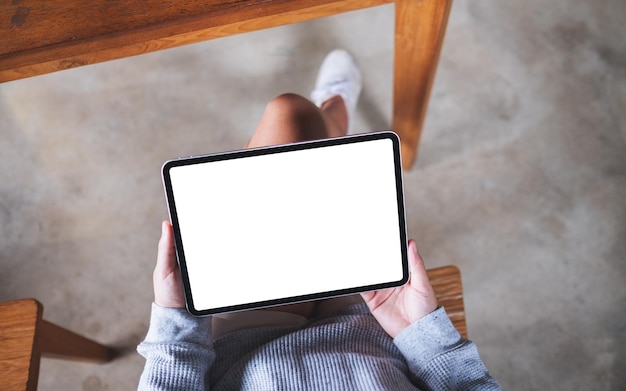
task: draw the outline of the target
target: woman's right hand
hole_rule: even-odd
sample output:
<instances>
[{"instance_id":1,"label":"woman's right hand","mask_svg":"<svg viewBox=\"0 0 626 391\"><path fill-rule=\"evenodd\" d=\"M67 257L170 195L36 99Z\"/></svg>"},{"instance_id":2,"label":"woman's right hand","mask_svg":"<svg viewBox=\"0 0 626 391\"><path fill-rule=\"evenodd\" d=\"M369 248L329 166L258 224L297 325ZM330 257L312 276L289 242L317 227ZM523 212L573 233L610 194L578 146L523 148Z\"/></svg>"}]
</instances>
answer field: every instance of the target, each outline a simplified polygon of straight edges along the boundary
<instances>
[{"instance_id":1,"label":"woman's right hand","mask_svg":"<svg viewBox=\"0 0 626 391\"><path fill-rule=\"evenodd\" d=\"M408 252L410 276L408 283L400 287L369 292L361 293L362 297L373 315L388 334L394 338L405 328L438 308L435 293L429 281L423 261L419 255L415 243L412 239L408 245Z\"/></svg>"}]
</instances>

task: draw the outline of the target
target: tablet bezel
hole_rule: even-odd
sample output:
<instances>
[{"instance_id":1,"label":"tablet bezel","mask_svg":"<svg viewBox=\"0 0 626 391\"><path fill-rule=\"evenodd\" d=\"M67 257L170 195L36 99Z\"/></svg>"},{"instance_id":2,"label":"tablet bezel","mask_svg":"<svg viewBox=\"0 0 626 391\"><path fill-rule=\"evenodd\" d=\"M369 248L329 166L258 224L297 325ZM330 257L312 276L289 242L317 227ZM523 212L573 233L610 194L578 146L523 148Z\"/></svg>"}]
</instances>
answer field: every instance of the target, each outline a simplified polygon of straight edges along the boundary
<instances>
[{"instance_id":1,"label":"tablet bezel","mask_svg":"<svg viewBox=\"0 0 626 391\"><path fill-rule=\"evenodd\" d=\"M395 287L403 285L409 280L407 245L406 221L404 203L403 180L400 143L398 136L393 131L383 131L328 139L241 150L197 156L192 156L169 160L162 165L162 177L170 218L173 228L177 260L181 272L187 309L192 314L196 316L203 316L221 313L255 309L314 300L318 300L370 291ZM208 309L195 309L185 257L183 244L170 173L171 168L220 161L311 149L355 143L387 139L392 141L398 217L398 228L403 276L401 280L304 295L281 298Z\"/></svg>"}]
</instances>

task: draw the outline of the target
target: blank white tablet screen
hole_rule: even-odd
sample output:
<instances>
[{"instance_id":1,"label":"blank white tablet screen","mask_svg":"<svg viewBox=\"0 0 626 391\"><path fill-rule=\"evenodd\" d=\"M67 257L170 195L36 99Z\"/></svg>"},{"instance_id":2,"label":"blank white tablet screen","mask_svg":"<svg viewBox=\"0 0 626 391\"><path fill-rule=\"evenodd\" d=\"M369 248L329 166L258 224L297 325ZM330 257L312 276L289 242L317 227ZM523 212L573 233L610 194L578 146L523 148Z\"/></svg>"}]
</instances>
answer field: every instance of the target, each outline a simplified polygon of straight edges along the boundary
<instances>
[{"instance_id":1,"label":"blank white tablet screen","mask_svg":"<svg viewBox=\"0 0 626 391\"><path fill-rule=\"evenodd\" d=\"M197 311L320 293L399 281L403 276L399 213L392 140L386 138L369 141L172 167L170 175L193 303Z\"/></svg>"}]
</instances>

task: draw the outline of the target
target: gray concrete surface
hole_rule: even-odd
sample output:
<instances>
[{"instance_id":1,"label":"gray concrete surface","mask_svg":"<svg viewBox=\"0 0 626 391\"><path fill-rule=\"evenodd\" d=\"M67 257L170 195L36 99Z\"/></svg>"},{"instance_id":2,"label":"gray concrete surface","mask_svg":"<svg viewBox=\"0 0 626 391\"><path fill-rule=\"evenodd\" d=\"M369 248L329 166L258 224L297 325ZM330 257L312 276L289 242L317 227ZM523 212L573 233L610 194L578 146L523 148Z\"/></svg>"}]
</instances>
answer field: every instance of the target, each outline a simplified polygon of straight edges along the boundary
<instances>
[{"instance_id":1,"label":"gray concrete surface","mask_svg":"<svg viewBox=\"0 0 626 391\"><path fill-rule=\"evenodd\" d=\"M625 271L626 241L626 3L618 0L501 2L492 0L469 0L454 4L417 164L405 177L409 231L418 242L428 267L457 264L463 273L469 331L493 375L509 390L626 390ZM123 357L107 365L42 360L40 390L118 390L135 388L144 360L133 351L147 330L151 299L151 277L161 220L167 217L159 174L161 163L171 157L236 149L247 141L268 99L282 92L309 93L323 54L338 46L354 52L366 78L354 129L366 132L390 127L393 6L386 6L306 23L237 36L0 85L0 301L33 296L43 302L47 319L103 342L127 350Z\"/></svg>"}]
</instances>

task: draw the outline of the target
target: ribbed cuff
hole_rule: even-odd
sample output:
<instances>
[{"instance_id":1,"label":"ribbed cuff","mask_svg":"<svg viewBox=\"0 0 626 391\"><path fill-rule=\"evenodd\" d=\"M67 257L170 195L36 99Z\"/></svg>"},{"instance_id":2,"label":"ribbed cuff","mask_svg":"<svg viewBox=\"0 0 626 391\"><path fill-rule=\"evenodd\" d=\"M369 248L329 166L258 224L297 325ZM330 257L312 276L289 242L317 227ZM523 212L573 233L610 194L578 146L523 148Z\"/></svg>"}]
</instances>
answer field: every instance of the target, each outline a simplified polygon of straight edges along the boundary
<instances>
[{"instance_id":1,"label":"ribbed cuff","mask_svg":"<svg viewBox=\"0 0 626 391\"><path fill-rule=\"evenodd\" d=\"M211 345L211 317L196 317L192 315L185 309L165 308L153 303L151 315L150 326L144 342L154 344L165 343L167 344L179 342L183 342L199 344L207 347Z\"/></svg>"},{"instance_id":2,"label":"ribbed cuff","mask_svg":"<svg viewBox=\"0 0 626 391\"><path fill-rule=\"evenodd\" d=\"M394 340L395 344L407 360L408 364L417 368L422 367L428 363L438 355L451 350L462 342L461 336L455 328L442 306L428 315L408 327L399 333Z\"/></svg>"}]
</instances>

